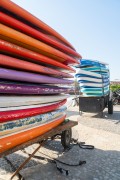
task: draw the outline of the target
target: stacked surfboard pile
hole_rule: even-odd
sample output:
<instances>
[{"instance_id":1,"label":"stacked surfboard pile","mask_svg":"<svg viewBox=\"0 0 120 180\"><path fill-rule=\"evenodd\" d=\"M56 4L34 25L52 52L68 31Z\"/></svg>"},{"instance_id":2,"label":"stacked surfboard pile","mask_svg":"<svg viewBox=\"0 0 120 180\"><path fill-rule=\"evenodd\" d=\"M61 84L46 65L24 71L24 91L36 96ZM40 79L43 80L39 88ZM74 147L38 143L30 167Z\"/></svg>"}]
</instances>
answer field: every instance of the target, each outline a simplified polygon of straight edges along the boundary
<instances>
[{"instance_id":1,"label":"stacked surfboard pile","mask_svg":"<svg viewBox=\"0 0 120 180\"><path fill-rule=\"evenodd\" d=\"M0 59L0 153L4 152L16 146L43 134L63 122L66 116L66 106L64 106L73 82L71 73L75 71L70 67L73 65L78 64L78 61L81 57L75 50L70 43L54 30L43 22L12 2L7 0L0 0L1 7L0 18L1 22L0 27L0 53L1 51Z\"/></svg>"},{"instance_id":2,"label":"stacked surfboard pile","mask_svg":"<svg viewBox=\"0 0 120 180\"><path fill-rule=\"evenodd\" d=\"M108 94L109 92L109 70L108 65L102 62L90 60L83 59L79 61L81 62L80 63L77 67L76 65L76 73L75 77L76 77L80 87L80 91L83 96L103 96Z\"/></svg>"}]
</instances>

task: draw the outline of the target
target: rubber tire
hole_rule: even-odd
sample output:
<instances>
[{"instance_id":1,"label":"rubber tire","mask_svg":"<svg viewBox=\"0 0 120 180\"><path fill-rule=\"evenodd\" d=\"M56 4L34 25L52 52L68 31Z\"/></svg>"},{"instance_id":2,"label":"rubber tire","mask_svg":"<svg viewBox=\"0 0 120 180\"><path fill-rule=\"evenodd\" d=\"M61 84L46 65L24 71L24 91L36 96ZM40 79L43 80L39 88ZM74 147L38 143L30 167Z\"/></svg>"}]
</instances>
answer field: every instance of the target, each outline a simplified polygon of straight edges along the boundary
<instances>
[{"instance_id":1,"label":"rubber tire","mask_svg":"<svg viewBox=\"0 0 120 180\"><path fill-rule=\"evenodd\" d=\"M113 101L111 100L112 101L108 101L108 114L113 114Z\"/></svg>"},{"instance_id":2,"label":"rubber tire","mask_svg":"<svg viewBox=\"0 0 120 180\"><path fill-rule=\"evenodd\" d=\"M62 145L65 149L70 147L71 140L72 134L72 132L71 127L70 129L63 131L61 135L61 143Z\"/></svg>"}]
</instances>

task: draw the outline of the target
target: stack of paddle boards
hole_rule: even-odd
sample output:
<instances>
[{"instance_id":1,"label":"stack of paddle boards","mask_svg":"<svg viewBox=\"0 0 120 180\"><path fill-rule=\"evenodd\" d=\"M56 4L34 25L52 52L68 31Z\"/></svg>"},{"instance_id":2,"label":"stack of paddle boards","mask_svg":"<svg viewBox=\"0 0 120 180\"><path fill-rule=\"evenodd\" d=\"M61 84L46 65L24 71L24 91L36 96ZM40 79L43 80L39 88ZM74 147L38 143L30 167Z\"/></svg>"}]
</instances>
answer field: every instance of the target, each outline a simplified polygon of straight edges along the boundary
<instances>
[{"instance_id":1,"label":"stack of paddle boards","mask_svg":"<svg viewBox=\"0 0 120 180\"><path fill-rule=\"evenodd\" d=\"M77 68L75 77L76 77L78 82L80 86L80 91L83 96L103 96L108 94L109 92L109 70L108 65L102 62L90 60L82 59L81 61L80 59L80 63L77 67L76 65Z\"/></svg>"},{"instance_id":2,"label":"stack of paddle boards","mask_svg":"<svg viewBox=\"0 0 120 180\"><path fill-rule=\"evenodd\" d=\"M81 57L75 50L71 44L63 37L53 29L43 22L28 12L9 0L0 0L1 9L0 14L0 22L1 20L0 29L0 77L0 154L18 145L28 141L43 134L57 126L63 122L66 116L66 108L65 104L73 82L71 73L75 70L70 66L73 65L78 64L78 61Z\"/></svg>"}]
</instances>

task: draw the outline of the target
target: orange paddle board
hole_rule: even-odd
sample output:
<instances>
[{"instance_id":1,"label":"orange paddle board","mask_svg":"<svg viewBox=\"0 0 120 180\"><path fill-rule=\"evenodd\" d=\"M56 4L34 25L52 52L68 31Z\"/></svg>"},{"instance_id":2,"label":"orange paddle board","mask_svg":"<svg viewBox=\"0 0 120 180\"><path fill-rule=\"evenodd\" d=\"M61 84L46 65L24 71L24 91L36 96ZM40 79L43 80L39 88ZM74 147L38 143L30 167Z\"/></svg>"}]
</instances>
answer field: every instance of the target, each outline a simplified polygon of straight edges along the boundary
<instances>
[{"instance_id":1,"label":"orange paddle board","mask_svg":"<svg viewBox=\"0 0 120 180\"><path fill-rule=\"evenodd\" d=\"M2 24L0 24L0 38L16 44L26 48L42 54L46 56L50 57L56 60L57 61L59 61L65 63L67 62L69 64L78 64L78 61L74 58L70 57L70 56L54 48L40 41L29 36L22 33Z\"/></svg>"},{"instance_id":2,"label":"orange paddle board","mask_svg":"<svg viewBox=\"0 0 120 180\"><path fill-rule=\"evenodd\" d=\"M16 146L31 140L41 135L42 135L52 129L56 127L63 122L66 116L67 115L62 115L62 117L57 118L53 120L48 123L44 124L40 126L23 132L19 132L16 134L6 137L0 138L0 154L15 147Z\"/></svg>"}]
</instances>

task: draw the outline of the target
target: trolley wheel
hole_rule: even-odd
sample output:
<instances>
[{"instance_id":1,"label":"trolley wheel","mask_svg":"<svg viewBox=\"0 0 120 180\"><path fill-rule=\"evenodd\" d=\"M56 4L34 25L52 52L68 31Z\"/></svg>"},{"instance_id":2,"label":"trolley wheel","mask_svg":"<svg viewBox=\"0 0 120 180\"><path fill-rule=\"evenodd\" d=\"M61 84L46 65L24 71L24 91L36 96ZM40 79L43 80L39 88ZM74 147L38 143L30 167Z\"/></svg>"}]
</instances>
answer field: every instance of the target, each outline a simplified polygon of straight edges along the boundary
<instances>
[{"instance_id":1,"label":"trolley wheel","mask_svg":"<svg viewBox=\"0 0 120 180\"><path fill-rule=\"evenodd\" d=\"M71 127L70 129L63 131L61 135L61 143L64 148L68 148L70 145L72 134L72 132Z\"/></svg>"},{"instance_id":2,"label":"trolley wheel","mask_svg":"<svg viewBox=\"0 0 120 180\"><path fill-rule=\"evenodd\" d=\"M109 101L108 102L108 114L113 114L113 101L111 100Z\"/></svg>"}]
</instances>

